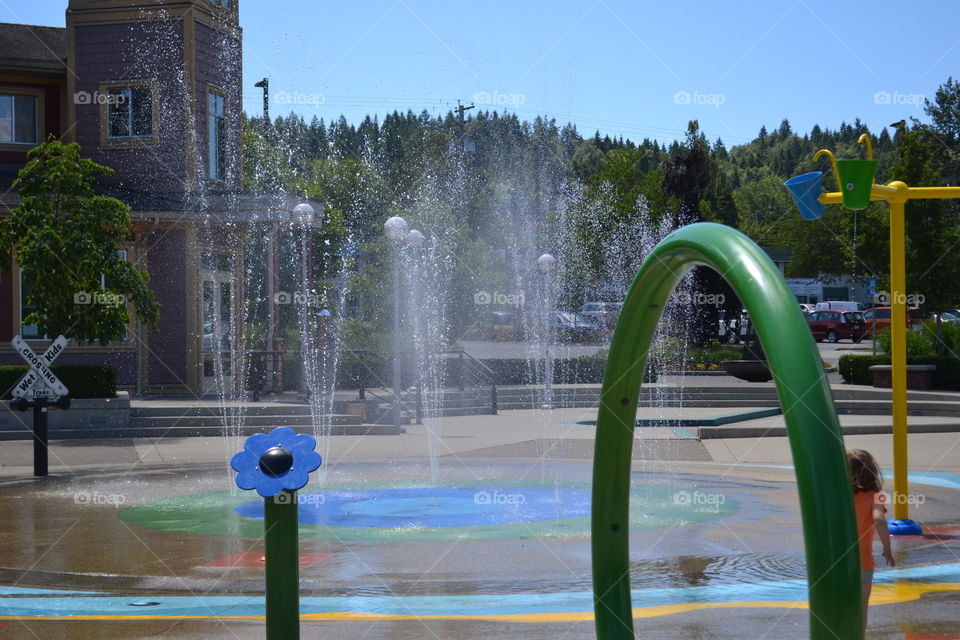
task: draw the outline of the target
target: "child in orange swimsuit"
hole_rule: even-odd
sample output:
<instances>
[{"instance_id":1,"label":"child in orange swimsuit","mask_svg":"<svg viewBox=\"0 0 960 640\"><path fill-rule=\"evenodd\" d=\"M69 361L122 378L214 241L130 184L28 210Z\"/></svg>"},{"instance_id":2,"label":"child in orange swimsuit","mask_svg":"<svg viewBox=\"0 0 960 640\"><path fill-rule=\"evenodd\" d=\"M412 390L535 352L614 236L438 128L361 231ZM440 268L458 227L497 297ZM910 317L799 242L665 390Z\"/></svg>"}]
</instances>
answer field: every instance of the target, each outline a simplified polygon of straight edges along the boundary
<instances>
[{"instance_id":1,"label":"child in orange swimsuit","mask_svg":"<svg viewBox=\"0 0 960 640\"><path fill-rule=\"evenodd\" d=\"M867 616L868 602L872 587L873 570L875 566L872 548L873 537L875 531L883 547L883 556L889 566L894 566L895 562L892 554L890 540L886 520L885 495L880 492L882 485L882 478L878 464L869 452L857 449L847 451L847 457L854 493L854 503L857 522L862 575L862 598L865 626Z\"/></svg>"}]
</instances>

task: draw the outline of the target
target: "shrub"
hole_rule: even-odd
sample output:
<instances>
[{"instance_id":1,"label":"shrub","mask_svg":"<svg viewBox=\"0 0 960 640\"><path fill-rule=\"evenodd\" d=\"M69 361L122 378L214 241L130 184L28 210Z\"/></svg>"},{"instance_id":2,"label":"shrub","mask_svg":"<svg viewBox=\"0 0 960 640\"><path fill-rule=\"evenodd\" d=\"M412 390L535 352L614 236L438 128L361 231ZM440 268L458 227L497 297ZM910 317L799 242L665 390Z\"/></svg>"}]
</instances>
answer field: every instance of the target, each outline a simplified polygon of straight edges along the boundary
<instances>
[{"instance_id":1,"label":"shrub","mask_svg":"<svg viewBox=\"0 0 960 640\"><path fill-rule=\"evenodd\" d=\"M877 365L890 364L890 357L887 355L857 355L847 354L841 356L839 360L839 371L845 383L851 384L872 385L872 376L869 371L870 366Z\"/></svg>"},{"instance_id":2,"label":"shrub","mask_svg":"<svg viewBox=\"0 0 960 640\"><path fill-rule=\"evenodd\" d=\"M839 371L845 382L851 384L872 385L872 376L869 371L869 367L875 365L890 365L890 357L885 355L872 356L868 355L842 355L839 361ZM908 358L908 364L931 364L937 366L932 380L934 388L948 390L960 390L960 360L950 357L918 357L916 358Z\"/></svg>"},{"instance_id":3,"label":"shrub","mask_svg":"<svg viewBox=\"0 0 960 640\"><path fill-rule=\"evenodd\" d=\"M908 330L906 333L906 345L908 358L917 357L932 357L936 355L935 344L935 335L925 330ZM878 333L876 339L878 353L889 355L891 351L891 334L889 328Z\"/></svg>"},{"instance_id":4,"label":"shrub","mask_svg":"<svg viewBox=\"0 0 960 640\"><path fill-rule=\"evenodd\" d=\"M960 359L960 324L944 322L941 325L941 338L946 356ZM935 323L931 322L925 322L920 330L910 332L920 334L929 343L931 355L937 355L937 328Z\"/></svg>"},{"instance_id":5,"label":"shrub","mask_svg":"<svg viewBox=\"0 0 960 640\"><path fill-rule=\"evenodd\" d=\"M74 398L116 398L116 369L110 366L102 365L53 365L49 368L63 383L70 390L69 397ZM0 366L0 387L4 392L3 398L8 399L15 384L29 369L26 365Z\"/></svg>"}]
</instances>

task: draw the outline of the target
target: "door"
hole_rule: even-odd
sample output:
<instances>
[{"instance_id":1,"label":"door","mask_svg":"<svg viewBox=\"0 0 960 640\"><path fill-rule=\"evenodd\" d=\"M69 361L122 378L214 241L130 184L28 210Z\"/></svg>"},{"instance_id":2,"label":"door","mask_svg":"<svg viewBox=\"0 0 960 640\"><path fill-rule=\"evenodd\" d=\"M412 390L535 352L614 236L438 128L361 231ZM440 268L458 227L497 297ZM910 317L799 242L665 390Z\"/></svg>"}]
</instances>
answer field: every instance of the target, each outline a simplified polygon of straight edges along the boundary
<instances>
[{"instance_id":1,"label":"door","mask_svg":"<svg viewBox=\"0 0 960 640\"><path fill-rule=\"evenodd\" d=\"M233 257L225 254L205 254L202 259L201 281L202 329L202 342L201 347L203 368L202 391L232 393L234 389L233 368L233 349L236 344L233 319L234 294Z\"/></svg>"},{"instance_id":2,"label":"door","mask_svg":"<svg viewBox=\"0 0 960 640\"><path fill-rule=\"evenodd\" d=\"M818 341L822 339L823 335L823 326L824 312L818 311L811 314L807 317L808 325L815 340Z\"/></svg>"}]
</instances>

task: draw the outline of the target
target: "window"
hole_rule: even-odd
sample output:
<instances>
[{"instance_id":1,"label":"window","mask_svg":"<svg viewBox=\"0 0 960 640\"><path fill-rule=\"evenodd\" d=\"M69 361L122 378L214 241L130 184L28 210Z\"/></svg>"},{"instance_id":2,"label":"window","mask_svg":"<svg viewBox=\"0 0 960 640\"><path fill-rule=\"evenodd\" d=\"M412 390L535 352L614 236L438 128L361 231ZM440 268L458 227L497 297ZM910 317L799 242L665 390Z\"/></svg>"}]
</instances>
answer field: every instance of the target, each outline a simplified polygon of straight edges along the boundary
<instances>
[{"instance_id":1,"label":"window","mask_svg":"<svg viewBox=\"0 0 960 640\"><path fill-rule=\"evenodd\" d=\"M231 4L230 0L212 0L212 4L215 6L221 7L228 10L230 9L230 4Z\"/></svg>"},{"instance_id":2,"label":"window","mask_svg":"<svg viewBox=\"0 0 960 640\"><path fill-rule=\"evenodd\" d=\"M37 100L36 96L8 95L0 94L0 143L15 144L38 144L38 129Z\"/></svg>"},{"instance_id":3,"label":"window","mask_svg":"<svg viewBox=\"0 0 960 640\"><path fill-rule=\"evenodd\" d=\"M33 324L28 325L23 323L24 319L36 310L36 306L27 304L27 297L33 287L32 281L24 279L22 269L20 271L20 314L21 336L25 339L42 339L46 336L40 336L38 326Z\"/></svg>"},{"instance_id":4,"label":"window","mask_svg":"<svg viewBox=\"0 0 960 640\"><path fill-rule=\"evenodd\" d=\"M27 303L27 298L33 287L32 281L24 278L22 269L19 269L20 281L20 314L21 336L25 339L48 339L48 337L39 335L38 325L24 324L24 319L36 310L36 306ZM97 297L97 292L76 292L74 296L74 304L122 304L126 301L122 298L104 297ZM118 252L118 260L124 262L128 261L128 251L121 248ZM100 282L100 287L106 289L107 283L105 275L101 273ZM122 339L126 341L130 337L125 333Z\"/></svg>"},{"instance_id":5,"label":"window","mask_svg":"<svg viewBox=\"0 0 960 640\"><path fill-rule=\"evenodd\" d=\"M226 178L226 126L225 97L215 92L209 92L208 97L208 163L209 179L224 182Z\"/></svg>"},{"instance_id":6,"label":"window","mask_svg":"<svg viewBox=\"0 0 960 640\"><path fill-rule=\"evenodd\" d=\"M108 115L108 137L115 139L152 137L153 133L153 94L151 86L115 87L108 89L107 111Z\"/></svg>"}]
</instances>

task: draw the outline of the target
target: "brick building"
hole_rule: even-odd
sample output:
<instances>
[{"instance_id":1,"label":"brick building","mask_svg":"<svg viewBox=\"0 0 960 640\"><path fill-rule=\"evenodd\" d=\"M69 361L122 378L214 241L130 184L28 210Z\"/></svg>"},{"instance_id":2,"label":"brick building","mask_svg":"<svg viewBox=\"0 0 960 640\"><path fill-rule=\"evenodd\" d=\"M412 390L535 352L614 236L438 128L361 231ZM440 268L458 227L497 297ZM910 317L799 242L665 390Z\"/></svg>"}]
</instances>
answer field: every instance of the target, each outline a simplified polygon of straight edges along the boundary
<instances>
[{"instance_id":1,"label":"brick building","mask_svg":"<svg viewBox=\"0 0 960 640\"><path fill-rule=\"evenodd\" d=\"M243 239L253 220L285 219L296 201L284 194L258 198L242 195L240 131L242 107L241 38L237 0L69 0L65 29L0 23L0 202L0 216L8 215L19 199L10 187L30 148L51 135L80 143L83 155L116 171L102 182L102 190L131 205L135 228L122 257L147 269L160 306L159 332L132 322L126 340L106 346L73 344L57 364L104 363L117 367L120 386L145 393L197 393L210 389L215 354L212 336L241 335ZM45 348L45 338L21 321L30 311L23 298L23 284L13 257L7 257L13 269L0 277L0 364L19 363L8 342L19 333L35 342L35 350Z\"/></svg>"}]
</instances>

